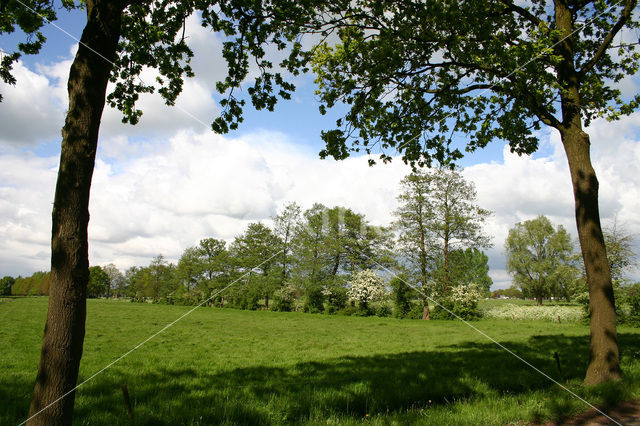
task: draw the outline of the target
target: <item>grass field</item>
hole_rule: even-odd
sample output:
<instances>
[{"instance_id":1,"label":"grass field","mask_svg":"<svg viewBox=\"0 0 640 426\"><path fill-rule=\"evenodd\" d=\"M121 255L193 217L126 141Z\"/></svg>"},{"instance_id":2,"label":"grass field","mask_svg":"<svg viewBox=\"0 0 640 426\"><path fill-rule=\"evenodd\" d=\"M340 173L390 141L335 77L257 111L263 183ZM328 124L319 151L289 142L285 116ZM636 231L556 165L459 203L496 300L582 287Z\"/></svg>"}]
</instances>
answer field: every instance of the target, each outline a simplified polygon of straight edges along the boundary
<instances>
[{"instance_id":1,"label":"grass field","mask_svg":"<svg viewBox=\"0 0 640 426\"><path fill-rule=\"evenodd\" d=\"M514 424L558 418L586 410L587 406L461 322L403 320L201 308L77 390L75 424L314 424ZM640 329L618 328L625 380L619 384L586 390L581 385L588 354L588 328L580 324L499 320L481 320L474 325L590 402L599 405L640 396ZM33 387L46 309L47 298L0 299L0 424L17 424L25 419ZM187 307L141 304L103 300L89 300L86 338L80 376L82 381L187 311ZM134 408L134 422L129 419L120 389L126 383ZM562 363L559 371L552 354L557 350Z\"/></svg>"}]
</instances>

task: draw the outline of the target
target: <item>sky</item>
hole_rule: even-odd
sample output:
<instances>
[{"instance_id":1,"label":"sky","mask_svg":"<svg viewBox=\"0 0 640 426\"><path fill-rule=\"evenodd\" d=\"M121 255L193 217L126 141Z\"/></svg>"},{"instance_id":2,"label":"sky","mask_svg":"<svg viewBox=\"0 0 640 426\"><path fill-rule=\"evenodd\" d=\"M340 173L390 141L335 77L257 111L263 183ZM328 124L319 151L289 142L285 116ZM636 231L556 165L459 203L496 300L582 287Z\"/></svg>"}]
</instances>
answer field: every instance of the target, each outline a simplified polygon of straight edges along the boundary
<instances>
[{"instance_id":1,"label":"sky","mask_svg":"<svg viewBox=\"0 0 640 426\"><path fill-rule=\"evenodd\" d=\"M187 25L189 41L195 53L192 65L197 77L187 80L175 108L165 106L158 95L142 96L139 106L145 113L137 126L122 125L120 112L107 107L103 116L90 202L89 244L91 265L115 264L121 271L133 265L147 265L158 253L175 262L184 250L211 236L229 241L243 232L249 222L268 221L288 203L296 201L304 210L317 201L330 207L340 205L364 214L373 225L390 225L400 181L411 170L398 159L388 164L369 167L365 156L353 156L341 162L317 157L323 146L319 131L330 129L340 111L320 116L312 75L296 78L297 89L291 101L278 103L274 112L248 110L239 130L222 136L209 131L209 124L219 113L219 95L214 94L215 81L226 73L220 52L221 38L198 25L194 17ZM61 14L61 19L45 30L48 40L40 55L26 57L14 67L16 86L0 85L4 100L0 105L0 275L18 276L49 269L50 255L51 211L60 151L60 134L67 103L66 80L82 25L82 13ZM485 149L468 155L460 163L464 177L476 185L478 205L493 212L484 229L494 244L487 252L494 289L508 287L511 281L505 269L504 240L513 224L545 214L555 225L563 225L575 237L574 203L567 164L558 134L546 131L540 133L541 147L533 156L516 156L501 142L493 142ZM640 112L616 122L597 120L587 129L592 141L592 159L600 181L600 212L605 226L617 221L630 234L640 234ZM621 87L626 95L638 93L638 78L624 80ZM16 37L1 36L0 48L8 52L15 45ZM150 71L142 74L143 81L153 81L155 74ZM640 279L639 271L632 271L632 278Z\"/></svg>"}]
</instances>

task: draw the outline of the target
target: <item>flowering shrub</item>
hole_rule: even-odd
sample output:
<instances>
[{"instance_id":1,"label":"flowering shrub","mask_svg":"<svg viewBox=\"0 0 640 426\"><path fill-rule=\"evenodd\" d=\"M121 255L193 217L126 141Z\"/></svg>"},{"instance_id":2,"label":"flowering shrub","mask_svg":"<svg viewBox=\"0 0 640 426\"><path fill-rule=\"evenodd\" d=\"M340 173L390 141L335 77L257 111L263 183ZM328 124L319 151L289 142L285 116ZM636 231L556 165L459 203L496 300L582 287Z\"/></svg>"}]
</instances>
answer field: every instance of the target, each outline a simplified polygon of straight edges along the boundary
<instances>
[{"instance_id":1,"label":"flowering shrub","mask_svg":"<svg viewBox=\"0 0 640 426\"><path fill-rule=\"evenodd\" d=\"M297 288L291 284L286 284L274 292L274 304L271 310L287 312L294 310L297 292Z\"/></svg>"},{"instance_id":2,"label":"flowering shrub","mask_svg":"<svg viewBox=\"0 0 640 426\"><path fill-rule=\"evenodd\" d=\"M520 306L508 303L502 306L492 308L484 311L482 315L486 318L521 320L532 320L562 322L579 322L584 316L582 309L578 306L574 307L570 306Z\"/></svg>"},{"instance_id":3,"label":"flowering shrub","mask_svg":"<svg viewBox=\"0 0 640 426\"><path fill-rule=\"evenodd\" d=\"M447 319L451 320L459 318L466 320L474 320L481 317L481 313L478 307L478 300L482 297L482 293L479 287L475 283L470 285L453 287L446 296L440 298L437 294L432 298L439 304L433 309L432 319Z\"/></svg>"},{"instance_id":4,"label":"flowering shrub","mask_svg":"<svg viewBox=\"0 0 640 426\"><path fill-rule=\"evenodd\" d=\"M349 300L358 303L360 308L366 312L369 308L369 303L383 298L386 294L386 289L383 281L374 271L368 270L363 270L354 274L352 279L349 283L349 287L347 293Z\"/></svg>"},{"instance_id":5,"label":"flowering shrub","mask_svg":"<svg viewBox=\"0 0 640 426\"><path fill-rule=\"evenodd\" d=\"M336 283L328 284L323 286L321 292L325 298L327 302L325 310L325 313L329 314L333 314L342 309L346 307L348 298L347 293L347 289L343 286Z\"/></svg>"}]
</instances>

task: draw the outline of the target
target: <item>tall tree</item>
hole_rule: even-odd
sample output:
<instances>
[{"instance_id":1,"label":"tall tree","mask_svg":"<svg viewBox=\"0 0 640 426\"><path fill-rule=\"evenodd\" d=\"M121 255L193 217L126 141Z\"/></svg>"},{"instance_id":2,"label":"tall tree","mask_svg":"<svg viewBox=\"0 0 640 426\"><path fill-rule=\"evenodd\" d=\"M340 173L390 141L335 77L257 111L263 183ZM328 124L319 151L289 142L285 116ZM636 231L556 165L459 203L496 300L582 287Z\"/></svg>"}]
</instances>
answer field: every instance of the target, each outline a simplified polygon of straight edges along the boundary
<instances>
[{"instance_id":1,"label":"tall tree","mask_svg":"<svg viewBox=\"0 0 640 426\"><path fill-rule=\"evenodd\" d=\"M125 295L126 279L124 275L118 269L113 263L111 263L103 267L104 272L108 275L110 284L109 295L114 295L118 297L121 297Z\"/></svg>"},{"instance_id":2,"label":"tall tree","mask_svg":"<svg viewBox=\"0 0 640 426\"><path fill-rule=\"evenodd\" d=\"M433 279L439 281L440 290L446 292L451 284L451 251L462 248L477 248L490 246L489 239L482 231L483 223L490 212L477 206L475 190L472 184L467 182L457 171L440 168L431 171L415 172L401 180L401 191L398 197L399 207L394 213L397 219L395 225L399 235L398 240L403 254L418 277L423 291L424 319L429 319L428 295L434 289L429 286Z\"/></svg>"},{"instance_id":3,"label":"tall tree","mask_svg":"<svg viewBox=\"0 0 640 426\"><path fill-rule=\"evenodd\" d=\"M431 210L431 217L430 226L435 238L435 247L440 250L442 263L441 279L445 292L451 284L451 262L450 255L451 251L462 248L487 248L491 246L490 239L482 230L484 222L491 213L487 210L480 208L476 203L476 192L473 184L466 181L458 171L440 168L430 172L432 176L429 195L429 203Z\"/></svg>"},{"instance_id":4,"label":"tall tree","mask_svg":"<svg viewBox=\"0 0 640 426\"><path fill-rule=\"evenodd\" d=\"M604 237L613 283L617 286L626 281L626 274L629 270L638 265L638 260L633 246L635 237L633 234L628 233L623 225L619 225L616 218L612 224L604 228Z\"/></svg>"},{"instance_id":5,"label":"tall tree","mask_svg":"<svg viewBox=\"0 0 640 426\"><path fill-rule=\"evenodd\" d=\"M334 281L340 276L345 276L360 270L376 267L381 264L388 265L392 262L391 248L393 241L389 230L383 227L371 225L366 219L364 215L347 208L337 206L332 208L316 203L303 214L304 219L295 236L294 243L294 256L296 260L295 273L314 286L320 285L326 281Z\"/></svg>"},{"instance_id":6,"label":"tall tree","mask_svg":"<svg viewBox=\"0 0 640 426\"><path fill-rule=\"evenodd\" d=\"M12 286L16 283L16 279L10 276L4 276L0 281L0 295L11 295L12 293Z\"/></svg>"},{"instance_id":7,"label":"tall tree","mask_svg":"<svg viewBox=\"0 0 640 426\"><path fill-rule=\"evenodd\" d=\"M196 292L200 298L204 300L209 297L212 290L223 287L228 281L232 270L231 260L224 240L220 240L213 238L207 238L199 241L199 245L185 249L180 259L176 268L176 275L186 290L192 293Z\"/></svg>"},{"instance_id":8,"label":"tall tree","mask_svg":"<svg viewBox=\"0 0 640 426\"><path fill-rule=\"evenodd\" d=\"M279 279L281 276L280 266L277 259L273 257L277 252L278 248L282 246L282 241L265 225L260 222L250 223L245 233L235 238L231 246L232 255L240 268L244 272L250 272L251 284L257 286L257 291L264 297L265 307L269 309L269 300L274 291L276 291L280 284ZM252 271L258 265L258 271Z\"/></svg>"},{"instance_id":9,"label":"tall tree","mask_svg":"<svg viewBox=\"0 0 640 426\"><path fill-rule=\"evenodd\" d=\"M282 244L281 262L282 274L280 285L283 286L291 274L292 264L292 253L294 245L294 238L299 231L302 224L301 219L301 207L294 202L286 205L281 213L273 218L274 226L274 234L279 237Z\"/></svg>"},{"instance_id":10,"label":"tall tree","mask_svg":"<svg viewBox=\"0 0 640 426\"><path fill-rule=\"evenodd\" d=\"M325 271L328 263L328 256L324 245L326 230L328 222L327 207L316 202L312 207L303 213L303 223L296 234L294 240L294 249L295 265L292 273L305 283L305 287L319 287L329 274Z\"/></svg>"},{"instance_id":11,"label":"tall tree","mask_svg":"<svg viewBox=\"0 0 640 426\"><path fill-rule=\"evenodd\" d=\"M490 288L493 282L489 275L488 256L483 252L476 248L467 248L465 249L457 249L450 252L450 258L449 279L452 285L465 285L476 284L484 291L487 296L490 294Z\"/></svg>"},{"instance_id":12,"label":"tall tree","mask_svg":"<svg viewBox=\"0 0 640 426\"><path fill-rule=\"evenodd\" d=\"M93 266L89 268L89 280L87 290L87 297L99 297L103 296L109 292L110 286L110 281L109 277L105 271L99 266Z\"/></svg>"},{"instance_id":13,"label":"tall tree","mask_svg":"<svg viewBox=\"0 0 640 426\"><path fill-rule=\"evenodd\" d=\"M640 106L640 94L623 95L616 83L638 71L640 59L634 30L639 27L635 0L532 0L525 2L506 0L423 0L393 1L346 0L322 6L334 13L317 14L308 27L311 32L337 32L339 43L326 42L312 49L313 66L318 76L321 112L341 102L350 108L334 129L322 134L327 146L320 155L344 159L354 150L379 151L384 162L398 152L405 161L420 166L453 161L461 157L461 142L466 142L465 150L471 152L496 139L506 141L513 152L526 155L537 150L539 142L536 132L544 125L556 130L560 136L568 162L574 197L576 223L589 286L591 315L590 359L585 378L587 385L620 378L613 290L598 209L598 182L590 157L590 138L584 128L597 116L615 120L622 114L629 114Z\"/></svg>"},{"instance_id":14,"label":"tall tree","mask_svg":"<svg viewBox=\"0 0 640 426\"><path fill-rule=\"evenodd\" d=\"M225 34L227 40L223 46L223 56L227 63L227 76L216 86L229 97L220 103L226 108L213 124L214 130L223 132L237 127L244 100L237 101L232 94L248 76L250 63L258 63L259 74L248 91L256 109L272 109L278 97L289 98L294 86L283 79L280 72L271 72L273 63L265 59L268 44L280 49L289 48L298 26L294 21L303 16L302 7L295 2L277 0L256 2L211 0L207 1L144 0L135 2L130 0L61 0L62 7L68 10L79 7L86 10L86 23L70 70L68 84L69 105L62 133L61 151L52 217L51 289L45 330L29 419L30 424L70 424L72 420L76 384L85 331L86 296L89 273L87 230L89 218L89 196L101 118L106 99L123 112L123 122L137 123L143 113L135 107L140 93L154 92L156 88L139 80L140 73L147 68L156 69L160 75L153 83L168 105L172 105L181 91L184 77L194 75L188 62L193 54L187 43L184 30L187 17L198 10L204 26ZM11 66L24 54L37 54L46 40L41 30L45 24L55 20L61 8L54 1L8 0L0 4L0 34L13 33L19 26L27 40L18 44L16 51L3 54L0 63L0 77L5 83L15 84ZM297 74L300 62L293 57L285 59L282 65ZM106 88L110 79L115 82L114 91L106 98ZM287 22L279 18L283 12Z\"/></svg>"},{"instance_id":15,"label":"tall tree","mask_svg":"<svg viewBox=\"0 0 640 426\"><path fill-rule=\"evenodd\" d=\"M555 231L552 224L544 215L535 219L516 224L509 232L505 245L505 249L507 257L507 271L513 275L514 282L527 297L535 297L538 305L542 305L543 298L548 297L554 292L554 288L558 279L563 277L566 272L566 267L570 266L573 249L570 236L560 224Z\"/></svg>"},{"instance_id":16,"label":"tall tree","mask_svg":"<svg viewBox=\"0 0 640 426\"><path fill-rule=\"evenodd\" d=\"M353 274L358 271L377 267L381 264L388 264L391 257L390 250L393 243L390 233L386 228L370 225L364 215L343 207L334 207L325 211L326 217L326 229L324 245L328 258L330 279L334 279L340 274Z\"/></svg>"},{"instance_id":17,"label":"tall tree","mask_svg":"<svg viewBox=\"0 0 640 426\"><path fill-rule=\"evenodd\" d=\"M398 248L407 264L408 270L418 277L422 294L423 312L423 319L427 321L430 317L428 298L433 289L429 286L431 266L434 260L430 245L433 238L429 225L432 218L428 199L430 186L429 175L425 174L409 174L400 183L400 193L397 198L400 205L394 213L396 220L393 225L398 232Z\"/></svg>"}]
</instances>

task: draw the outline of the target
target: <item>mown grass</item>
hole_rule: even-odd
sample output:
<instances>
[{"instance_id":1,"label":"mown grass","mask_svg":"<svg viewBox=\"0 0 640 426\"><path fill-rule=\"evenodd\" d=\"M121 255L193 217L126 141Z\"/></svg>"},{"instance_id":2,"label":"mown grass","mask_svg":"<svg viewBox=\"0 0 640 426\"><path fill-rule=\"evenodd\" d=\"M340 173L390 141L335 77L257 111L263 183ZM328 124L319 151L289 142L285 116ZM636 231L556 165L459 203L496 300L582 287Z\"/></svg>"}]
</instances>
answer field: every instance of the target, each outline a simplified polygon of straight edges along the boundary
<instances>
[{"instance_id":1,"label":"mown grass","mask_svg":"<svg viewBox=\"0 0 640 426\"><path fill-rule=\"evenodd\" d=\"M386 424L504 424L562 418L589 408L463 323L450 321L420 321L201 308L77 390L75 424L355 424L364 422ZM587 390L581 386L588 355L588 328L583 325L501 320L482 320L473 324L570 389L598 406L640 396L640 330L619 327L619 337L625 381L613 385ZM24 298L0 302L0 424L17 424L26 418L35 376L47 302L46 298ZM188 310L184 307L141 304L102 300L89 300L87 330L80 377L82 381ZM129 420L120 389L126 383L133 403L134 421ZM560 355L561 369L557 368L553 353Z\"/></svg>"}]
</instances>

